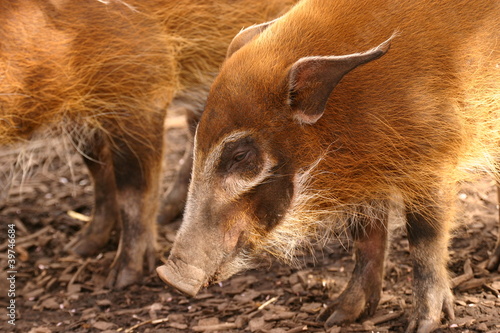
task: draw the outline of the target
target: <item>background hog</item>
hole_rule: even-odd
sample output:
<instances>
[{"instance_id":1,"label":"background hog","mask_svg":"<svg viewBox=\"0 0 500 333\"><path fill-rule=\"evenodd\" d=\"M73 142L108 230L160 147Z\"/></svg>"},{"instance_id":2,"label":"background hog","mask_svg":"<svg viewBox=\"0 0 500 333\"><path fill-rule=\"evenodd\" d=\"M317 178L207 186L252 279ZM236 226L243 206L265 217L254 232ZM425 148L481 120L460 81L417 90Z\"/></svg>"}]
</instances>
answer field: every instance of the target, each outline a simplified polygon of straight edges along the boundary
<instances>
[{"instance_id":1,"label":"background hog","mask_svg":"<svg viewBox=\"0 0 500 333\"><path fill-rule=\"evenodd\" d=\"M357 262L350 282L338 300L325 313L326 327L373 314L380 298L387 240L387 224L389 204L395 195L401 197L406 209L406 224L413 262L415 309L408 331L430 332L439 321L442 310L453 318L453 300L446 268L449 231L454 218L455 182L467 176L466 171L475 168L494 170L499 153L498 108L500 6L497 1L348 1L304 0L276 22L250 28L239 34L229 48L228 57L212 87L195 139L193 174L183 224L166 265L158 268L160 278L192 296L205 284L223 279L251 265L257 254L265 251L289 262L298 248L310 245L310 238L322 239L339 229L350 228L354 238Z\"/></svg>"},{"instance_id":2,"label":"background hog","mask_svg":"<svg viewBox=\"0 0 500 333\"><path fill-rule=\"evenodd\" d=\"M93 220L70 246L77 253L85 256L98 252L108 241L114 227L122 227L119 248L107 280L108 286L123 287L140 279L145 255L150 268L154 265L155 228L161 168L164 110L175 97L179 103L185 101L188 92L192 98L189 107L192 112L199 109L231 39L241 28L276 17L291 2L286 0L267 1L171 1L165 0L141 1L42 1L17 0L0 2L0 145L9 145L28 140L39 133L68 134L87 164L95 184L95 203ZM2 192L7 191L6 183L2 181Z\"/></svg>"}]
</instances>

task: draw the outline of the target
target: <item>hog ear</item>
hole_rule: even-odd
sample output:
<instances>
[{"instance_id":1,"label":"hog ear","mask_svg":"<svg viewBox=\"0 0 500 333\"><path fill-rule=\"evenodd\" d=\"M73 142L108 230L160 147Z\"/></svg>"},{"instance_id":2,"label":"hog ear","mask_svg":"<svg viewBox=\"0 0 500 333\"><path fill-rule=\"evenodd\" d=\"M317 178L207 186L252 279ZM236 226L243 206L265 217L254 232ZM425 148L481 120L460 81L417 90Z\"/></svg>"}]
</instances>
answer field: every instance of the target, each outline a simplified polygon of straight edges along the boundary
<instances>
[{"instance_id":1,"label":"hog ear","mask_svg":"<svg viewBox=\"0 0 500 333\"><path fill-rule=\"evenodd\" d=\"M300 59L293 64L289 72L289 84L288 101L287 101L294 113L294 117L299 123L312 124L316 122L323 114L326 104L331 93L335 86L339 83L343 76L358 66L367 63L380 57L389 50L391 38L377 47L366 52L340 56L321 56L305 57Z\"/></svg>"},{"instance_id":2,"label":"hog ear","mask_svg":"<svg viewBox=\"0 0 500 333\"><path fill-rule=\"evenodd\" d=\"M268 27L278 19L276 19L271 21L256 25L254 25L240 31L233 39L228 48L226 55L226 60L234 53L253 39L253 38L261 33Z\"/></svg>"}]
</instances>

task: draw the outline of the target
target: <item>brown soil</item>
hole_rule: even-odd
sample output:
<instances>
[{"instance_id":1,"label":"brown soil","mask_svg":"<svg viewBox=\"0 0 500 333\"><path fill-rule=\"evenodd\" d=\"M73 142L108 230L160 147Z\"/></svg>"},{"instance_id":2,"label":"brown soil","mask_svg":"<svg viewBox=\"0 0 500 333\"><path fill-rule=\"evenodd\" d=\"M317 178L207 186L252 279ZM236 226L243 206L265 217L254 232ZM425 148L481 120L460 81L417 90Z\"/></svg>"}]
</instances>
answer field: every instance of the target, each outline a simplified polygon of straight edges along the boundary
<instances>
[{"instance_id":1,"label":"brown soil","mask_svg":"<svg viewBox=\"0 0 500 333\"><path fill-rule=\"evenodd\" d=\"M214 285L204 290L196 298L189 298L165 286L153 272L144 278L142 285L135 285L120 291L111 291L100 288L114 255L116 241L97 256L85 259L69 256L62 248L85 223L70 211L90 216L92 204L92 188L84 166L76 154L51 155L46 148L41 155L33 154L39 159L38 172L20 184L20 177L14 182L8 199L0 203L0 291L0 331L41 333L52 332L209 332L325 332L321 323L316 321L317 315L331 299L338 295L348 280L353 264L351 245L348 240L334 241L325 249L318 249L315 258L305 255L301 268L291 268L274 262L260 269L244 272L219 285ZM454 287L456 320L444 321L438 332L500 332L500 274L487 272L484 267L498 232L496 225L498 215L494 182L488 178L473 184L464 184L457 198L464 210L451 245L450 271L458 286ZM411 310L411 264L409 259L408 244L403 232L396 229L387 263L383 297L374 317L343 327L334 327L328 332L404 332ZM165 185L171 181L176 163L182 154L186 136L182 121L173 121L167 132L168 152L166 159ZM16 263L15 298L7 297L7 231L9 223L16 223ZM167 255L180 221L159 228L160 256L164 259ZM7 309L10 299L16 299L16 326L8 325ZM8 169L17 153L0 154L0 174Z\"/></svg>"}]
</instances>

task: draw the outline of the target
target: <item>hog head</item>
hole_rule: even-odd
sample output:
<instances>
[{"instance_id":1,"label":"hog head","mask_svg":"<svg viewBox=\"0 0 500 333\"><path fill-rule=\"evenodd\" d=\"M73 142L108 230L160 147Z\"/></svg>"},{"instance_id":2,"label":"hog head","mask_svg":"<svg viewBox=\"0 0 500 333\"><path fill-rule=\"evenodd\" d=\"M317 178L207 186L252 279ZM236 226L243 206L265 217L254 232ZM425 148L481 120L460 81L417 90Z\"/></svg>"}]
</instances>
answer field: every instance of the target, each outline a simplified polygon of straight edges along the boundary
<instances>
[{"instance_id":1,"label":"hog head","mask_svg":"<svg viewBox=\"0 0 500 333\"><path fill-rule=\"evenodd\" d=\"M317 147L331 144L320 138L311 139L311 129L324 113L331 92L344 76L358 66L377 59L386 53L390 45L389 40L366 52L336 56L307 56L292 60L270 59L270 55L264 54L254 62L247 59L256 56L248 47L260 41L260 35L272 29L274 21L246 29L236 36L229 48L226 61L210 92L204 112L195 137L194 164L185 215L167 263L156 270L163 281L189 295L196 295L203 286L225 279L242 270L252 267L261 254L267 253L287 261L293 260L295 250L308 243L307 239L317 231L314 223L305 224L303 214L311 219L320 218L310 212L321 207L310 207L301 191L311 172L321 164L322 150Z\"/></svg>"}]
</instances>

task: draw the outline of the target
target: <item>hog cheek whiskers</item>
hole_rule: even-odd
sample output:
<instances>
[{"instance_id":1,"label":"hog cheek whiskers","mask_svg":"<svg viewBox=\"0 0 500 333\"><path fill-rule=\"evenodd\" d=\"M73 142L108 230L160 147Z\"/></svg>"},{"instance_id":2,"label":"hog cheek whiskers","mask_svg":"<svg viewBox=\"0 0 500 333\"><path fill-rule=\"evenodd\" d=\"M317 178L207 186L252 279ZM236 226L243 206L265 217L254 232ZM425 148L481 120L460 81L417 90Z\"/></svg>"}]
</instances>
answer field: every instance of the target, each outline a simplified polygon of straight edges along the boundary
<instances>
[{"instance_id":1,"label":"hog cheek whiskers","mask_svg":"<svg viewBox=\"0 0 500 333\"><path fill-rule=\"evenodd\" d=\"M313 183L315 176L324 172L317 169L328 150L328 148L310 167L296 174L294 182L295 189L291 204L281 223L263 238L257 230L251 231L250 238L255 246L257 252L266 252L280 260L291 265L298 266L299 262L297 256L304 252L313 253L313 248L315 244L323 245L339 234L346 234L349 222L356 218L356 211L368 211L356 206L348 206L342 204L328 192L315 190Z\"/></svg>"},{"instance_id":2,"label":"hog cheek whiskers","mask_svg":"<svg viewBox=\"0 0 500 333\"><path fill-rule=\"evenodd\" d=\"M241 271L258 267L257 263L254 261L255 257L249 251L245 249L241 249L238 253L229 260L227 262L223 262L221 266L214 276L213 279L214 282L222 281L237 273Z\"/></svg>"}]
</instances>

